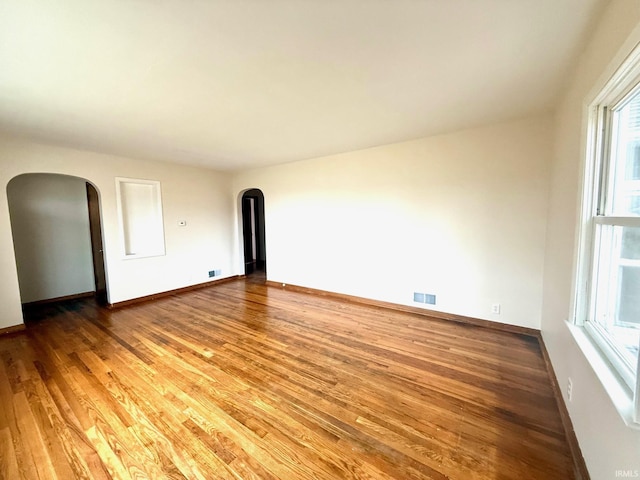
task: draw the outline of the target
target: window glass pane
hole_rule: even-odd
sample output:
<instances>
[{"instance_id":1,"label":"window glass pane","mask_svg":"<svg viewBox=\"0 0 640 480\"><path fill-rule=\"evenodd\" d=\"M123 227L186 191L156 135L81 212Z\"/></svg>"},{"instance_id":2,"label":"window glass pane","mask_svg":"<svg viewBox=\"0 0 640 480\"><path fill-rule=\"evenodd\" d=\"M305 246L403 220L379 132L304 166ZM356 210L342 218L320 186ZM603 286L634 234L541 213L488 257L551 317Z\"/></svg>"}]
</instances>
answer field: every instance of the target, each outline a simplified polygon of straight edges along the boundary
<instances>
[{"instance_id":1,"label":"window glass pane","mask_svg":"<svg viewBox=\"0 0 640 480\"><path fill-rule=\"evenodd\" d=\"M625 180L629 181L636 180L640 180L640 141L633 141L630 145L629 152L628 150L627 154L625 173Z\"/></svg>"},{"instance_id":2,"label":"window glass pane","mask_svg":"<svg viewBox=\"0 0 640 480\"><path fill-rule=\"evenodd\" d=\"M619 216L640 215L640 92L633 95L622 107L613 112L613 143L611 148L612 158L612 164L610 170L612 185L610 196L612 203L612 214Z\"/></svg>"},{"instance_id":3,"label":"window glass pane","mask_svg":"<svg viewBox=\"0 0 640 480\"><path fill-rule=\"evenodd\" d=\"M618 325L636 327L640 326L640 302L637 302L638 294L640 291L640 266L620 266L620 292L618 297L619 305L618 315L616 321Z\"/></svg>"},{"instance_id":4,"label":"window glass pane","mask_svg":"<svg viewBox=\"0 0 640 480\"><path fill-rule=\"evenodd\" d=\"M594 316L593 320L632 371L636 371L640 336L640 228L603 225L597 228L596 242L597 252Z\"/></svg>"},{"instance_id":5,"label":"window glass pane","mask_svg":"<svg viewBox=\"0 0 640 480\"><path fill-rule=\"evenodd\" d=\"M640 260L640 228L622 227L618 227L622 229L622 236L621 257L626 259L635 260Z\"/></svg>"}]
</instances>

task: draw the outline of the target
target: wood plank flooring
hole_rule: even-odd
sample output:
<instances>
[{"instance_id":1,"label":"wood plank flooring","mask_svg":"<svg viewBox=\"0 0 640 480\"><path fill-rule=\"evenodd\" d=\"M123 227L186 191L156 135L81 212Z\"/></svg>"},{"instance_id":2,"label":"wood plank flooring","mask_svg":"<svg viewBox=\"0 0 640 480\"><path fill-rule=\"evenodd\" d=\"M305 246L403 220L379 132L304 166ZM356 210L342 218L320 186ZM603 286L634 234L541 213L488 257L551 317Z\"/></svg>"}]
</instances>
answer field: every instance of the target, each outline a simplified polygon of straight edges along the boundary
<instances>
[{"instance_id":1,"label":"wood plank flooring","mask_svg":"<svg viewBox=\"0 0 640 480\"><path fill-rule=\"evenodd\" d=\"M44 309L27 324L27 331L0 338L0 478L5 479L395 479L574 479L567 444L538 343L535 338L266 287L258 282L240 280L113 311L98 308L92 301L80 300Z\"/></svg>"}]
</instances>

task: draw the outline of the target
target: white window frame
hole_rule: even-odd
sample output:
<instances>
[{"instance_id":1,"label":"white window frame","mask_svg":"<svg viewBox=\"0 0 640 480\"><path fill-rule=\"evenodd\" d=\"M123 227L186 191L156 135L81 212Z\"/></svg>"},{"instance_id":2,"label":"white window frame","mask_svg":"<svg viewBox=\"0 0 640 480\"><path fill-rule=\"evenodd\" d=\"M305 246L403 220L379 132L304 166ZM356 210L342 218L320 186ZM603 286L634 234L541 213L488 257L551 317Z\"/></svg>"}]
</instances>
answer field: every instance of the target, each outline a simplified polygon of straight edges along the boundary
<instances>
[{"instance_id":1,"label":"white window frame","mask_svg":"<svg viewBox=\"0 0 640 480\"><path fill-rule=\"evenodd\" d=\"M594 277L596 245L595 238L598 225L612 225L626 227L640 227L640 217L625 217L603 216L602 201L600 195L601 185L608 181L603 163L608 161L609 143L611 136L611 122L607 120L607 116L619 103L633 92L640 92L640 45L637 45L588 107L588 127L586 139L586 157L584 173L575 299L572 315L573 321L571 330L589 361L607 389L626 424L635 428L640 428L640 354L638 358L638 365L634 373L617 352L617 348L598 328L597 324L588 320L593 308L594 296L591 281ZM586 342L589 342L597 348L589 347ZM612 385L612 379L619 384Z\"/></svg>"}]
</instances>

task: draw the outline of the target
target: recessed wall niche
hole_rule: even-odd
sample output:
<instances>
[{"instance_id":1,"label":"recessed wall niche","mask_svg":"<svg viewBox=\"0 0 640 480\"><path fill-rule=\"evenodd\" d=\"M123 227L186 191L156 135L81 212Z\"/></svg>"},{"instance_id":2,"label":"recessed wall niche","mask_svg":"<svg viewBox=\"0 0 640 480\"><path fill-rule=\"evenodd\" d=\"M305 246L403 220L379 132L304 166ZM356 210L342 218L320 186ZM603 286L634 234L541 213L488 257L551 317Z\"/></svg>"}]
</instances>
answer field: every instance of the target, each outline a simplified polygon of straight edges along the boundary
<instances>
[{"instance_id":1,"label":"recessed wall niche","mask_svg":"<svg viewBox=\"0 0 640 480\"><path fill-rule=\"evenodd\" d=\"M116 177L116 194L122 244L125 259L165 255L164 231L160 182L158 181Z\"/></svg>"}]
</instances>

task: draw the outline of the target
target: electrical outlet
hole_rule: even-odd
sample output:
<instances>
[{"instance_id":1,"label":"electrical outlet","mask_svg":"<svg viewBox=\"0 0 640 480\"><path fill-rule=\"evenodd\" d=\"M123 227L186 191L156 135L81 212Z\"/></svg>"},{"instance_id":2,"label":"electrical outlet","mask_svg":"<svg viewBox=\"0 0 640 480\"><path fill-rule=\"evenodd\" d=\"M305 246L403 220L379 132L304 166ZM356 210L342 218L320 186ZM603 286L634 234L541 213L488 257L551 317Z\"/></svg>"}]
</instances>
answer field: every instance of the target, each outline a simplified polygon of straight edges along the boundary
<instances>
[{"instance_id":1,"label":"electrical outlet","mask_svg":"<svg viewBox=\"0 0 640 480\"><path fill-rule=\"evenodd\" d=\"M567 397L569 402L573 401L572 400L572 395L573 385L571 377L569 377L567 383Z\"/></svg>"},{"instance_id":2,"label":"electrical outlet","mask_svg":"<svg viewBox=\"0 0 640 480\"><path fill-rule=\"evenodd\" d=\"M215 276L216 276L216 271L214 270L212 270L208 272L208 277L211 278Z\"/></svg>"},{"instance_id":3,"label":"electrical outlet","mask_svg":"<svg viewBox=\"0 0 640 480\"><path fill-rule=\"evenodd\" d=\"M498 303L496 303L491 305L491 313L499 315L501 312L501 305Z\"/></svg>"}]
</instances>

